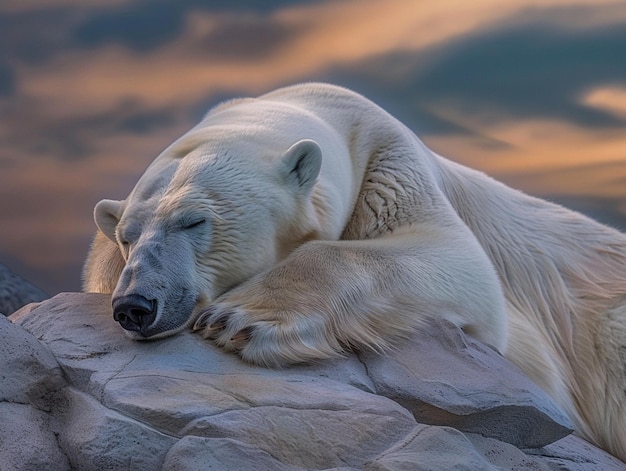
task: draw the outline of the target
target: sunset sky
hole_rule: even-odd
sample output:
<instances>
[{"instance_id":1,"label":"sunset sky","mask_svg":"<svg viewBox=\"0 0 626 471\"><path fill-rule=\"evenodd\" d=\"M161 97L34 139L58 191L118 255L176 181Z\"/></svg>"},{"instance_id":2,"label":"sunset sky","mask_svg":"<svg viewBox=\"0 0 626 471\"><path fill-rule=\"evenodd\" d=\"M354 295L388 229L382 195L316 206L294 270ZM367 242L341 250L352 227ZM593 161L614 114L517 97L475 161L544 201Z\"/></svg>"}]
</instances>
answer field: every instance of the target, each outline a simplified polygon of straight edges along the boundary
<instances>
[{"instance_id":1,"label":"sunset sky","mask_svg":"<svg viewBox=\"0 0 626 471\"><path fill-rule=\"evenodd\" d=\"M102 198L124 199L144 169L165 146L197 122L209 107L229 97L256 95L290 83L315 80L334 82L363 93L404 122L435 151L449 158L484 171L514 187L577 209L619 228L626 229L626 5L623 0L424 0L235 1L167 0L1 0L0 5L0 262L50 293L80 290L80 270L93 232L92 207Z\"/></svg>"}]
</instances>

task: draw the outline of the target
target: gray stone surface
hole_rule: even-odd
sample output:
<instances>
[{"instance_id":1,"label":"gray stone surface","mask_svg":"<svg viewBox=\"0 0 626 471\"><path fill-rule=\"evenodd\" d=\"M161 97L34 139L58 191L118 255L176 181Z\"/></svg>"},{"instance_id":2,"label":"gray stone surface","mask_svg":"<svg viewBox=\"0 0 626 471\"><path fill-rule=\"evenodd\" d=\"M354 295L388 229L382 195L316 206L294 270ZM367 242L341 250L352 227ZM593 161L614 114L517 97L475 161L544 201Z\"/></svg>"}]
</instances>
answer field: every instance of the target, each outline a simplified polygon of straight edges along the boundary
<instances>
[{"instance_id":1,"label":"gray stone surface","mask_svg":"<svg viewBox=\"0 0 626 471\"><path fill-rule=\"evenodd\" d=\"M393 399L413 412L419 422L437 425L449 425L466 432L472 432L499 439L517 446L527 448L544 446L568 435L571 431L569 420L559 407L546 397L545 393L533 383L517 368L490 348L463 334L460 330L444 324L433 324L429 329L414 333L411 346L394 351L384 356L370 354L362 355L362 359L367 366L368 375L374 383L377 393Z\"/></svg>"},{"instance_id":2,"label":"gray stone surface","mask_svg":"<svg viewBox=\"0 0 626 471\"><path fill-rule=\"evenodd\" d=\"M36 405L44 410L47 406L47 396L52 393L62 388L65 384L61 368L50 349L23 329L13 324L5 316L0 316L0 356L2 360L0 372L0 400L16 403Z\"/></svg>"},{"instance_id":3,"label":"gray stone surface","mask_svg":"<svg viewBox=\"0 0 626 471\"><path fill-rule=\"evenodd\" d=\"M61 471L70 469L69 461L59 446L51 422L51 414L30 405L1 401L0 406L0 470L5 471Z\"/></svg>"},{"instance_id":4,"label":"gray stone surface","mask_svg":"<svg viewBox=\"0 0 626 471\"><path fill-rule=\"evenodd\" d=\"M23 329L13 324L5 316L0 316L0 470L58 470L69 469L69 462L58 446L52 422L54 418L52 411L55 395L66 386L61 369L49 348Z\"/></svg>"},{"instance_id":5,"label":"gray stone surface","mask_svg":"<svg viewBox=\"0 0 626 471\"><path fill-rule=\"evenodd\" d=\"M274 370L247 365L189 331L160 341L138 342L127 339L112 318L108 296L66 293L37 305L26 306L9 318L14 324L0 317L0 348L7 361L2 367L0 387L0 469L171 470L319 470L526 469L625 470L625 464L569 433L569 422L551 400L497 353L466 336L449 324L434 325L427 334L418 334L408 343L389 355L360 354L318 364Z\"/></svg>"},{"instance_id":6,"label":"gray stone surface","mask_svg":"<svg viewBox=\"0 0 626 471\"><path fill-rule=\"evenodd\" d=\"M9 268L0 263L0 313L7 316L11 314L16 310L29 303L41 301L49 297L46 293L31 283L12 272Z\"/></svg>"}]
</instances>

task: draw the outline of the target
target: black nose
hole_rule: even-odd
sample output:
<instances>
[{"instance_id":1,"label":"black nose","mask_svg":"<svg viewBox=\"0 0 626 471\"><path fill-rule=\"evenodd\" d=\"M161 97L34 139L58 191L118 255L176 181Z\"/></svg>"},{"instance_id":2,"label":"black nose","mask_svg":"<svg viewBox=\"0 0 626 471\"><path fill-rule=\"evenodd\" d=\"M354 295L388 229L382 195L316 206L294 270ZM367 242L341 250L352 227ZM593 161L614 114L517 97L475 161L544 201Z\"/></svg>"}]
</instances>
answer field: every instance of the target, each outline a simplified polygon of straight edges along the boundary
<instances>
[{"instance_id":1,"label":"black nose","mask_svg":"<svg viewBox=\"0 0 626 471\"><path fill-rule=\"evenodd\" d=\"M149 300L142 296L137 294L131 294L131 295L115 298L112 303L114 319L126 330L138 332L145 336L148 328L152 323L156 317L157 305L157 300Z\"/></svg>"}]
</instances>

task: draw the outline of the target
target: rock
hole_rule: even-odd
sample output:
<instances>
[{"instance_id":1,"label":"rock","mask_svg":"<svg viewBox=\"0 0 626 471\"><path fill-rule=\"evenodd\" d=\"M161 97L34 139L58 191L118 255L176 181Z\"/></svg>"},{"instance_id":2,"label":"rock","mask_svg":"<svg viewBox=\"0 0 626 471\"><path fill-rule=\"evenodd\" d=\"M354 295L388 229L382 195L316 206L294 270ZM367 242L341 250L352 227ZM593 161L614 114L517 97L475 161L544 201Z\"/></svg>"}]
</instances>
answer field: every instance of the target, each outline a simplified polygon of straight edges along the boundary
<instances>
[{"instance_id":1,"label":"rock","mask_svg":"<svg viewBox=\"0 0 626 471\"><path fill-rule=\"evenodd\" d=\"M534 448L544 446L568 435L572 432L570 421L557 405L549 399L546 393L527 379L523 372L488 347L465 335L450 323L442 321L432 323L429 328L416 332L410 342L384 356L372 354L362 354L361 358L365 365L378 393L393 399L411 411L419 422L437 425L448 425L465 432L471 432L498 439L522 448Z\"/></svg>"},{"instance_id":2,"label":"rock","mask_svg":"<svg viewBox=\"0 0 626 471\"><path fill-rule=\"evenodd\" d=\"M0 314L9 315L21 307L32 302L40 302L49 296L43 291L14 273L1 263L0 266Z\"/></svg>"},{"instance_id":3,"label":"rock","mask_svg":"<svg viewBox=\"0 0 626 471\"><path fill-rule=\"evenodd\" d=\"M21 328L13 324L5 316L0 316L0 356L2 360L0 372L0 401L5 401L24 404L30 404L45 409L47 402L47 396L60 389L66 384L60 366L49 348Z\"/></svg>"},{"instance_id":4,"label":"rock","mask_svg":"<svg viewBox=\"0 0 626 471\"><path fill-rule=\"evenodd\" d=\"M58 445L56 437L50 422L51 414L30 405L1 401L0 406L0 415L2 422L0 426L0 469L10 471L30 471L34 470L43 471L61 471L71 469L67 458Z\"/></svg>"},{"instance_id":5,"label":"rock","mask_svg":"<svg viewBox=\"0 0 626 471\"><path fill-rule=\"evenodd\" d=\"M259 470L292 471L303 469L283 464L274 458L268 453L261 450L257 447L249 445L238 440L219 438L208 438L193 436L185 436L170 449L166 457L163 468L169 471L225 470L234 471Z\"/></svg>"},{"instance_id":6,"label":"rock","mask_svg":"<svg viewBox=\"0 0 626 471\"><path fill-rule=\"evenodd\" d=\"M450 469L482 470L489 471L499 469L492 465L486 457L477 451L465 435L461 432L449 427L440 427L425 425L419 425L401 441L378 457L364 468L367 471L401 471Z\"/></svg>"},{"instance_id":7,"label":"rock","mask_svg":"<svg viewBox=\"0 0 626 471\"><path fill-rule=\"evenodd\" d=\"M33 459L49 448L58 469L275 470L327 469L337 471L427 469L564 469L624 469L624 464L569 433L567 419L551 400L497 353L470 338L449 324L438 324L389 355L360 354L312 365L273 370L248 365L189 331L160 341L130 341L111 317L109 296L66 293L37 305L26 306L9 318L15 325L0 322L0 345L11 344L12 359L3 373L3 407L12 409L11 396L20 397L23 404L6 414L35 430L32 438L15 438L0 456L0 469L10 469L22 459L20 440L28 441ZM13 434L4 420L0 425L2 442Z\"/></svg>"},{"instance_id":8,"label":"rock","mask_svg":"<svg viewBox=\"0 0 626 471\"><path fill-rule=\"evenodd\" d=\"M0 316L0 415L0 470L58 470L69 469L69 462L58 446L54 429L51 425L52 416L51 411L52 397L66 385L60 367L51 351L30 334L18 326L14 325L4 316Z\"/></svg>"},{"instance_id":9,"label":"rock","mask_svg":"<svg viewBox=\"0 0 626 471\"><path fill-rule=\"evenodd\" d=\"M626 464L607 453L598 449L583 439L575 435L570 435L550 445L540 449L534 450L526 450L527 454L540 456L542 460L550 465L551 469L555 469L573 471L582 471L592 469L606 471L626 471Z\"/></svg>"},{"instance_id":10,"label":"rock","mask_svg":"<svg viewBox=\"0 0 626 471\"><path fill-rule=\"evenodd\" d=\"M59 414L57 427L64 432L59 435L59 442L68 457L73 469L91 471L127 469L132 470L159 470L168 451L178 440L150 426L107 408L92 397L73 388L67 388L61 406L63 413Z\"/></svg>"}]
</instances>

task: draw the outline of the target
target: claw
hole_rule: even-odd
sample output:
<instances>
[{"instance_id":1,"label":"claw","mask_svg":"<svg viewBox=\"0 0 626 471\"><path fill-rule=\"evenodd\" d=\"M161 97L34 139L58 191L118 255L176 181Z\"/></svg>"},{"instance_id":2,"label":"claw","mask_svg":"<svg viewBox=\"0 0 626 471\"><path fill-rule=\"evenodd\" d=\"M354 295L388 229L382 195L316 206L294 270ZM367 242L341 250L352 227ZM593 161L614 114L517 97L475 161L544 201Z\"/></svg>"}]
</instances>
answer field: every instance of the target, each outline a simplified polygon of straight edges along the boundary
<instances>
[{"instance_id":1,"label":"claw","mask_svg":"<svg viewBox=\"0 0 626 471\"><path fill-rule=\"evenodd\" d=\"M251 326L243 329L239 331L232 336L228 342L222 342L222 346L228 351L238 353L242 351L247 344L253 334L254 328Z\"/></svg>"},{"instance_id":2,"label":"claw","mask_svg":"<svg viewBox=\"0 0 626 471\"><path fill-rule=\"evenodd\" d=\"M234 343L243 343L249 341L251 336L252 338L252 333L255 329L252 327L246 327L245 329L241 329L241 330L231 337L230 341Z\"/></svg>"},{"instance_id":3,"label":"claw","mask_svg":"<svg viewBox=\"0 0 626 471\"><path fill-rule=\"evenodd\" d=\"M215 314L219 307L211 306L201 313L199 317L196 321L193 328L196 331L200 330L204 339L213 339L227 327L228 318L236 311L231 310L227 310L216 315Z\"/></svg>"},{"instance_id":4,"label":"claw","mask_svg":"<svg viewBox=\"0 0 626 471\"><path fill-rule=\"evenodd\" d=\"M197 331L205 328L210 317L214 314L216 310L216 306L209 306L208 308L200 312L192 328L193 331Z\"/></svg>"},{"instance_id":5,"label":"claw","mask_svg":"<svg viewBox=\"0 0 626 471\"><path fill-rule=\"evenodd\" d=\"M203 333L204 338L208 338L212 337L222 331L226 327L227 317L223 317L219 319L205 327Z\"/></svg>"}]
</instances>

